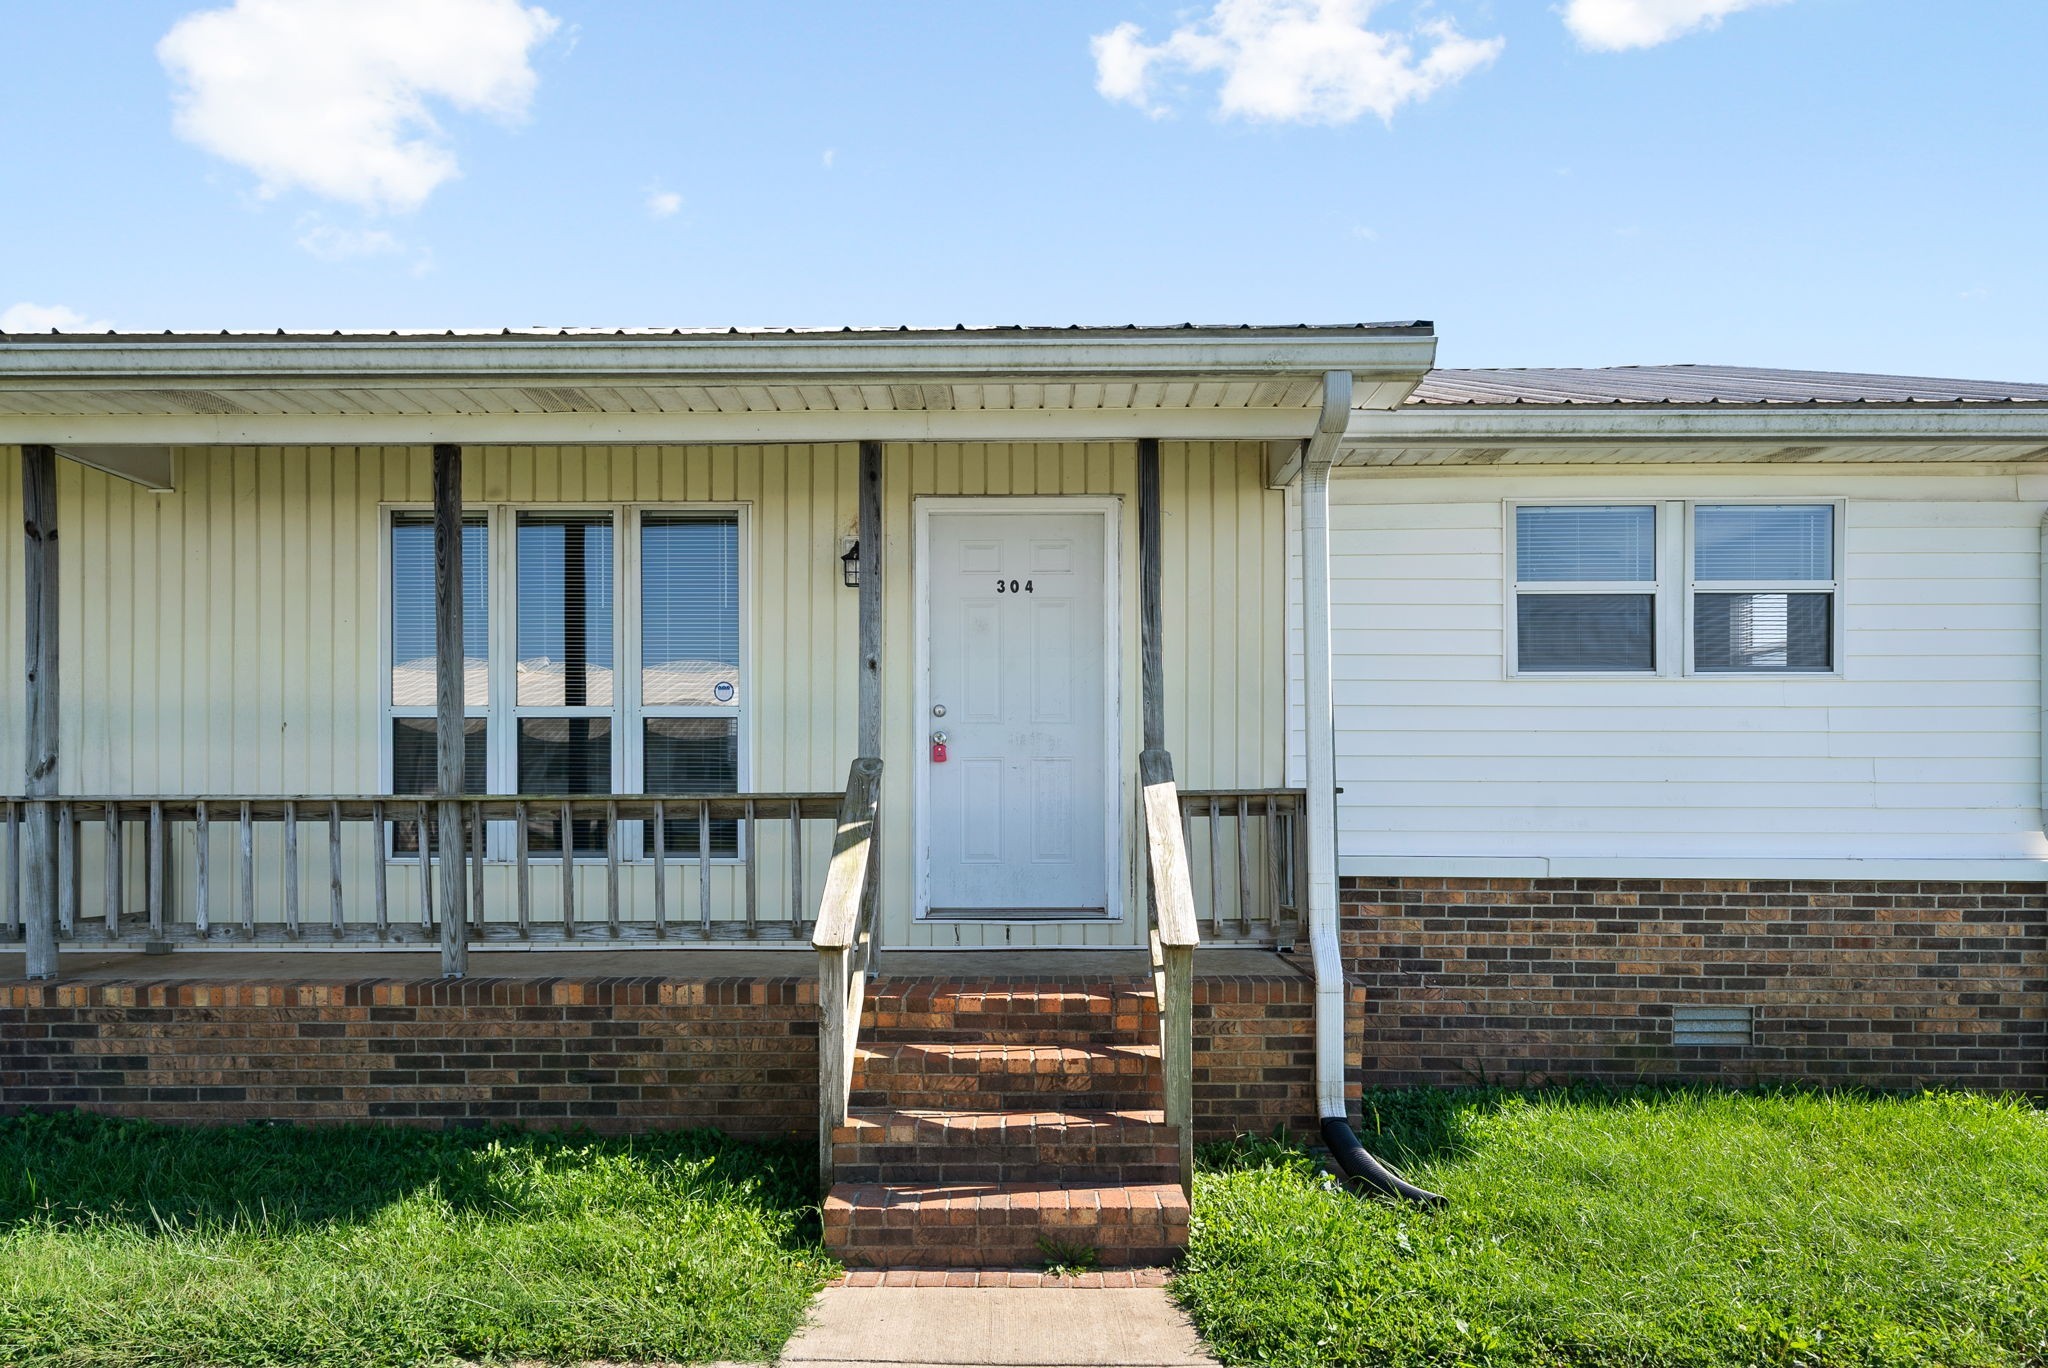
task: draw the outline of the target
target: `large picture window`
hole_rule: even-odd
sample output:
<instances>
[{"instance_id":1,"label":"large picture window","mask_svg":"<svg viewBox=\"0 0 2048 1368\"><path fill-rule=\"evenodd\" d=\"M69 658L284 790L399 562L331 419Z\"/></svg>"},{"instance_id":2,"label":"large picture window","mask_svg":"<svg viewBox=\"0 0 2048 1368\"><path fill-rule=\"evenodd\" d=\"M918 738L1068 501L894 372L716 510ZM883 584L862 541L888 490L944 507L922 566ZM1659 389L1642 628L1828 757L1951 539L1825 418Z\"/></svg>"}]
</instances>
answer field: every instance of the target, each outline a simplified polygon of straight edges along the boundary
<instances>
[{"instance_id":1,"label":"large picture window","mask_svg":"<svg viewBox=\"0 0 2048 1368\"><path fill-rule=\"evenodd\" d=\"M635 793L682 796L740 791L745 708L741 616L741 517L737 510L591 509L500 508L464 524L468 790L536 796ZM395 511L390 524L389 778L394 793L432 792L434 775L433 557L430 515ZM650 857L659 845L672 858L739 856L738 823L719 820L702 834L689 804L680 802L661 833L650 822L624 858ZM529 855L544 858L564 851L560 813L535 805L527 833ZM565 837L578 858L606 855L605 823L577 820ZM416 853L417 832L400 831L394 850ZM493 842L493 857L505 858L510 839Z\"/></svg>"}]
</instances>

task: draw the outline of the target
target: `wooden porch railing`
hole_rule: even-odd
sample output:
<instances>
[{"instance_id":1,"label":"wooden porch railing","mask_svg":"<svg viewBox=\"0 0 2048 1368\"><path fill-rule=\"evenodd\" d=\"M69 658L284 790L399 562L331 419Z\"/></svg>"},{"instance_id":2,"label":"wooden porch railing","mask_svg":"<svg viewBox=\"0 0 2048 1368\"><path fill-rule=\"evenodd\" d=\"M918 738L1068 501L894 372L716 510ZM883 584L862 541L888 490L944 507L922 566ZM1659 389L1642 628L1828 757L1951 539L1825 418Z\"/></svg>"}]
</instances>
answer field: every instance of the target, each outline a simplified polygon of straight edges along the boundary
<instances>
[{"instance_id":1,"label":"wooden porch railing","mask_svg":"<svg viewBox=\"0 0 2048 1368\"><path fill-rule=\"evenodd\" d=\"M440 940L434 884L449 868L433 837L436 799L400 796L0 798L5 835L4 931L16 937L24 926L22 832L33 809L47 809L53 818L58 856L57 922L60 938L73 945L392 944L431 944ZM468 839L458 856L467 874L469 940L481 944L605 940L676 941L802 939L842 796L837 793L759 793L692 796L500 796L459 798ZM565 831L573 858L560 855Z\"/></svg>"},{"instance_id":2,"label":"wooden porch railing","mask_svg":"<svg viewBox=\"0 0 2048 1368\"><path fill-rule=\"evenodd\" d=\"M818 955L821 1028L819 1047L820 1095L819 1157L821 1185L828 1190L833 1182L833 1132L847 1120L866 980L877 964L876 913L878 903L879 867L877 836L883 763L865 756L853 761L838 819L829 868L812 941Z\"/></svg>"},{"instance_id":3,"label":"wooden porch railing","mask_svg":"<svg viewBox=\"0 0 2048 1368\"><path fill-rule=\"evenodd\" d=\"M1180 790L1179 803L1187 849L1191 857L1191 881L1202 931L1213 941L1265 944L1297 941L1305 932L1305 791L1293 789Z\"/></svg>"},{"instance_id":4,"label":"wooden porch railing","mask_svg":"<svg viewBox=\"0 0 2048 1368\"><path fill-rule=\"evenodd\" d=\"M1168 752L1154 749L1140 754L1140 775L1148 893L1149 941L1160 1021L1165 1121L1178 1127L1182 1188L1192 1193L1193 1161L1193 955L1201 941L1179 797Z\"/></svg>"}]
</instances>

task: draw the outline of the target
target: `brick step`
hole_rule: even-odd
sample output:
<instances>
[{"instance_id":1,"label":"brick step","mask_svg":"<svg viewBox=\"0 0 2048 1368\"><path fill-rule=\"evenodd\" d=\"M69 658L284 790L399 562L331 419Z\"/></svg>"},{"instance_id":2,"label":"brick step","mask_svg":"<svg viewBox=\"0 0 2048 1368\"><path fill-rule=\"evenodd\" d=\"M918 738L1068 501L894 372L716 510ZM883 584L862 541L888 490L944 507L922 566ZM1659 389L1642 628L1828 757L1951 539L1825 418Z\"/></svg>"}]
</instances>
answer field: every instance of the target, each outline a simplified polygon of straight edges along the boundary
<instances>
[{"instance_id":1,"label":"brick step","mask_svg":"<svg viewBox=\"0 0 2048 1368\"><path fill-rule=\"evenodd\" d=\"M1001 1183L1088 1180L1113 1184L1177 1183L1179 1172L1178 1132L1158 1110L1100 1111L1073 1110L963 1111L900 1108L856 1111L833 1134L834 1177L847 1183Z\"/></svg>"},{"instance_id":2,"label":"brick step","mask_svg":"<svg viewBox=\"0 0 2048 1368\"><path fill-rule=\"evenodd\" d=\"M954 1108L979 1111L1029 1110L1050 1106L1109 1111L1160 1107L1163 1099L1157 1044L1023 1044L917 1041L867 1043L857 1052L851 1102L857 1108Z\"/></svg>"},{"instance_id":3,"label":"brick step","mask_svg":"<svg viewBox=\"0 0 2048 1368\"><path fill-rule=\"evenodd\" d=\"M944 1268L1039 1267L1051 1258L1040 1238L1094 1252L1100 1267L1154 1266L1170 1262L1187 1245L1189 1205L1178 1184L1009 1183L1005 1184L871 1184L844 1182L834 1185L823 1207L823 1229L828 1250L850 1266Z\"/></svg>"},{"instance_id":4,"label":"brick step","mask_svg":"<svg viewBox=\"0 0 2048 1368\"><path fill-rule=\"evenodd\" d=\"M860 1037L864 1042L914 1042L1105 1045L1157 1038L1158 1016L1150 984L1141 978L1066 985L983 983L947 980L882 980L872 988L863 1009Z\"/></svg>"}]
</instances>

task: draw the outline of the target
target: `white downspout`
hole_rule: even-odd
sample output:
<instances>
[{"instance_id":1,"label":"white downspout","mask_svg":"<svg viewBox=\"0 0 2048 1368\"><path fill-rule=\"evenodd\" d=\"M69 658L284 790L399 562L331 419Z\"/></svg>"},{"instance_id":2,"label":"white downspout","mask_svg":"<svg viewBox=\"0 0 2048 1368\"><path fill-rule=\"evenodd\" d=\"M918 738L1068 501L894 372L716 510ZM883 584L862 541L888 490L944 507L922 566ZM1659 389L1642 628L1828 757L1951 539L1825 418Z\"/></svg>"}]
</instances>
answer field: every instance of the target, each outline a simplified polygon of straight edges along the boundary
<instances>
[{"instance_id":1,"label":"white downspout","mask_svg":"<svg viewBox=\"0 0 2048 1368\"><path fill-rule=\"evenodd\" d=\"M1316 1085L1320 1117L1345 1117L1344 976L1339 939L1335 750L1332 698L1329 525L1329 474L1350 415L1353 379L1349 371L1330 371L1323 378L1323 403L1316 430L1304 445L1301 501L1307 838L1307 911L1315 984Z\"/></svg>"},{"instance_id":2,"label":"white downspout","mask_svg":"<svg viewBox=\"0 0 2048 1368\"><path fill-rule=\"evenodd\" d=\"M2038 795L2040 826L2044 834L2048 834L2048 512L2044 512L2040 525L2039 542L2040 618L2040 639L2037 663L2039 691L2039 740Z\"/></svg>"}]
</instances>

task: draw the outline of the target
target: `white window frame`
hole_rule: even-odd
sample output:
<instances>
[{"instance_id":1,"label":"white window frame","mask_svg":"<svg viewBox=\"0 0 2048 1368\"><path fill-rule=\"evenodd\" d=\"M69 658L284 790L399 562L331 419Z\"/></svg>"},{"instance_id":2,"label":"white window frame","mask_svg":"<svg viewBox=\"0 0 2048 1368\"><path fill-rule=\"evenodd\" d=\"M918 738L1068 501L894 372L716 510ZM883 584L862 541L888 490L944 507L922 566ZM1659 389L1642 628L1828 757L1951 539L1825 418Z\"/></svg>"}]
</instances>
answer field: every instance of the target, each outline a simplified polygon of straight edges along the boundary
<instances>
[{"instance_id":1,"label":"white window frame","mask_svg":"<svg viewBox=\"0 0 2048 1368\"><path fill-rule=\"evenodd\" d=\"M1669 520L1664 502L1653 498L1562 497L1558 498L1506 500L1503 504L1505 613L1504 618L1505 671L1509 678L1565 680L1576 679L1646 679L1665 674L1671 659L1666 591L1672 549L1666 533ZM1519 599L1524 595L1595 595L1642 594L1647 592L1652 599L1653 663L1647 670L1521 670L1519 660ZM1654 579L1647 581L1537 581L1524 583L1519 580L1518 509L1525 507L1650 508L1653 514Z\"/></svg>"},{"instance_id":2,"label":"white window frame","mask_svg":"<svg viewBox=\"0 0 2048 1368\"><path fill-rule=\"evenodd\" d=\"M1842 677L1845 641L1844 612L1846 499L1834 499L1751 496L1736 498L1706 498L1687 500L1684 507L1684 670L1687 677L1711 680L1771 680L1833 679ZM1700 593L1828 593L1831 597L1829 654L1831 666L1825 670L1700 670L1695 667L1696 597ZM1695 576L1695 519L1699 507L1827 507L1832 509L1831 536L1831 578L1827 581L1698 581Z\"/></svg>"},{"instance_id":3,"label":"white window frame","mask_svg":"<svg viewBox=\"0 0 2048 1368\"><path fill-rule=\"evenodd\" d=\"M1844 678L1848 589L1846 581L1847 499L1756 495L1681 499L1583 496L1503 500L1504 677L1526 680L1641 680L1657 678L1714 681L1827 680ZM1519 667L1519 598L1522 593L1639 593L1645 585L1654 593L1655 669L1644 671L1522 671ZM1699 671L1694 667L1695 596L1700 591L1711 593L1768 592L1831 593L1830 670ZM1833 509L1833 577L1831 581L1699 582L1694 579L1694 517L1699 506L1829 507ZM1654 532L1656 581L1534 582L1525 585L1518 581L1518 507L1653 507L1658 520Z\"/></svg>"},{"instance_id":4,"label":"white window frame","mask_svg":"<svg viewBox=\"0 0 2048 1368\"><path fill-rule=\"evenodd\" d=\"M519 720L524 717L610 715L613 793L637 797L644 783L643 718L650 716L735 718L738 791L752 791L755 743L754 590L756 579L751 503L733 501L611 503L577 501L474 504L464 507L465 518L484 513L489 567L486 704L465 706L465 717L486 719L486 792L505 796L517 793ZM644 514L731 515L738 525L740 688L733 705L642 706L640 536ZM613 526L614 699L609 708L517 704L517 526L519 513L606 515ZM391 535L397 516L432 511L431 503L395 502L380 506L378 791L390 793L393 773L392 720L436 715L433 706L397 706L391 701L394 566ZM510 821L488 823L487 860L504 864L516 858L516 834ZM623 863L651 863L639 823L621 823L619 856ZM712 857L714 866L745 863L744 833L734 855ZM606 864L603 854L574 855L576 864ZM560 854L535 852L532 861L559 862ZM670 864L695 863L692 855L671 857Z\"/></svg>"}]
</instances>

